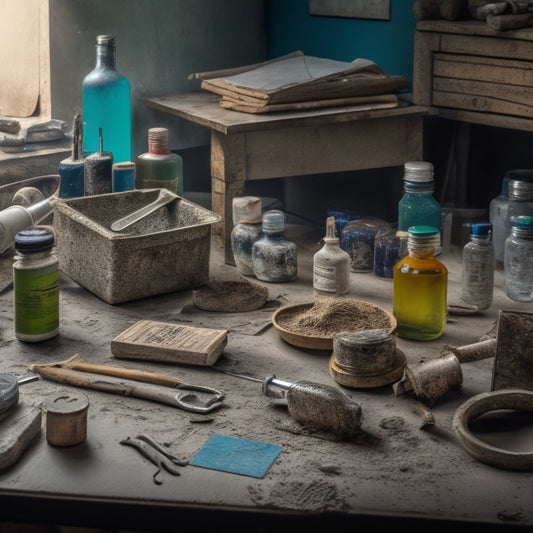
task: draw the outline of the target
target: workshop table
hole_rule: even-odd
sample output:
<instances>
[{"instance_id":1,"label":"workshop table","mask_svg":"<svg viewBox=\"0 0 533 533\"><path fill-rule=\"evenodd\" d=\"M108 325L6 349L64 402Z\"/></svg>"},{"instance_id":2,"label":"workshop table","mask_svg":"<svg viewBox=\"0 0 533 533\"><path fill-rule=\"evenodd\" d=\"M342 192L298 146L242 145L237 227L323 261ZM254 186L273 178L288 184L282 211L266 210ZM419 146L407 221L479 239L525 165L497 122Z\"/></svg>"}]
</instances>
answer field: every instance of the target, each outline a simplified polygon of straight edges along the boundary
<instances>
[{"instance_id":1,"label":"workshop table","mask_svg":"<svg viewBox=\"0 0 533 533\"><path fill-rule=\"evenodd\" d=\"M232 215L232 202L234 197L243 195L246 181L378 168L402 166L407 160L423 160L423 119L429 108L400 101L398 108L362 110L356 106L334 107L300 111L259 114L242 113L221 108L218 103L219 96L206 91L149 97L145 99L148 106L211 129L211 182L212 210L221 216L221 221L214 226L215 233L221 235L225 246L225 259L228 264L234 264L230 238L233 226Z\"/></svg>"},{"instance_id":2,"label":"workshop table","mask_svg":"<svg viewBox=\"0 0 533 533\"><path fill-rule=\"evenodd\" d=\"M60 281L60 336L35 345L20 342L14 337L12 288L0 293L0 371L21 375L33 364L63 361L78 353L88 362L163 373L189 383L212 387L226 394L223 407L205 416L149 401L83 389L89 400L86 442L72 447L58 448L47 443L44 430L13 466L0 472L0 522L29 522L122 530L177 531L189 532L294 530L324 528L341 531L400 530L489 532L516 526L520 532L533 525L533 472L505 471L477 461L462 448L453 434L452 419L458 407L474 395L491 390L492 359L463 364L463 384L448 392L430 408L435 424L425 425L427 410L412 395L394 396L392 385L371 389L341 388L362 406L362 436L352 442L329 440L302 430L283 407L261 393L261 384L227 375L208 367L118 359L111 354L111 340L140 320L148 319L200 327L226 327L229 341L215 367L261 378L274 374L287 381L309 380L337 387L327 370L331 352L298 348L284 342L270 321L276 306L312 302L312 257L320 246L322 227L287 225L287 237L298 244L298 279L290 283L270 284L249 278L270 291L268 305L257 311L241 313L202 312L192 306L192 289L113 306L109 305L62 274ZM161 471L159 486L152 481L156 467L131 447L120 445L121 440L147 433L180 459L191 459L215 433L280 446L282 450L262 479L189 465L181 468L179 477ZM449 316L444 335L435 341L423 342L395 339L411 365L440 353L445 345L459 346L473 343L494 330L500 309L533 312L533 304L512 302L503 292L503 271L495 274L494 304L488 310L469 316ZM350 297L371 302L392 310L392 281L367 273L350 273ZM21 402L38 405L61 393L82 390L43 379L20 386ZM235 266L226 265L219 236L212 239L210 270L211 280L241 279ZM455 251L440 258L449 269L449 300L456 300L461 284L461 264Z\"/></svg>"}]
</instances>

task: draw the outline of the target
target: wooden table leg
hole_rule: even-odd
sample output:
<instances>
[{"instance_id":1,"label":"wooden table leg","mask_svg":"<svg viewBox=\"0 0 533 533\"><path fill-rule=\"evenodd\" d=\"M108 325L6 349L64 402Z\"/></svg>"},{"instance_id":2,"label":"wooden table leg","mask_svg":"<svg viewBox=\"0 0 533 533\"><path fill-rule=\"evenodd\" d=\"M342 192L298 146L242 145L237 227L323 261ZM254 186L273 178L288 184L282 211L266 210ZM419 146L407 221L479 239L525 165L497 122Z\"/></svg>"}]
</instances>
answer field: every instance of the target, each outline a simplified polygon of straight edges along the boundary
<instances>
[{"instance_id":1,"label":"wooden table leg","mask_svg":"<svg viewBox=\"0 0 533 533\"><path fill-rule=\"evenodd\" d=\"M212 210L222 217L220 222L213 227L213 232L221 237L224 246L225 262L231 265L235 265L231 244L231 232L233 228L232 211L233 197L244 195L246 175L245 138L243 134L225 135L213 130L211 134L211 178Z\"/></svg>"}]
</instances>

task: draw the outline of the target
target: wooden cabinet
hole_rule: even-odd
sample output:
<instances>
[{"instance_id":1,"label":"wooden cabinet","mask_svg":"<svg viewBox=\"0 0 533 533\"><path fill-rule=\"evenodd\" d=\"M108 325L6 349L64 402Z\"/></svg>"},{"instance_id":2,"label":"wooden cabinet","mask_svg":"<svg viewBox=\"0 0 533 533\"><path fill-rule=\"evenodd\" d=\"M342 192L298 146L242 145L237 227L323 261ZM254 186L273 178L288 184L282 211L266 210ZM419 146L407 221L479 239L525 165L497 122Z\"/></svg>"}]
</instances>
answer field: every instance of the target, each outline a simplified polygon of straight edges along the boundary
<instances>
[{"instance_id":1,"label":"wooden cabinet","mask_svg":"<svg viewBox=\"0 0 533 533\"><path fill-rule=\"evenodd\" d=\"M533 131L533 27L501 32L497 32L481 21L426 21L418 21L415 34L413 96L415 104L437 108L439 116L462 121L521 130Z\"/></svg>"}]
</instances>

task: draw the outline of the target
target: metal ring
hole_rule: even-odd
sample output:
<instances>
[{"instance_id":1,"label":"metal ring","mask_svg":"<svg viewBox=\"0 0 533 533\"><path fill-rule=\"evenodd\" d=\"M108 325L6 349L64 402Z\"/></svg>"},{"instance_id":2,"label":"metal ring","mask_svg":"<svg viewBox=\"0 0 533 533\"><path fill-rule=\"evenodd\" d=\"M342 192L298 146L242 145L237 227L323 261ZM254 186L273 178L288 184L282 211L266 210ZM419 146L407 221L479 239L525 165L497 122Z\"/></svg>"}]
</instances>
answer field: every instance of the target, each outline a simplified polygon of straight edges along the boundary
<instances>
[{"instance_id":1,"label":"metal ring","mask_svg":"<svg viewBox=\"0 0 533 533\"><path fill-rule=\"evenodd\" d=\"M467 401L456 410L453 420L453 429L458 440L465 450L474 458L484 463L504 469L513 470L533 470L533 452L515 452L498 448L490 445L474 436L469 429L469 423L481 415L494 410L510 409L533 412L533 392L520 389L507 389L478 394Z\"/></svg>"}]
</instances>

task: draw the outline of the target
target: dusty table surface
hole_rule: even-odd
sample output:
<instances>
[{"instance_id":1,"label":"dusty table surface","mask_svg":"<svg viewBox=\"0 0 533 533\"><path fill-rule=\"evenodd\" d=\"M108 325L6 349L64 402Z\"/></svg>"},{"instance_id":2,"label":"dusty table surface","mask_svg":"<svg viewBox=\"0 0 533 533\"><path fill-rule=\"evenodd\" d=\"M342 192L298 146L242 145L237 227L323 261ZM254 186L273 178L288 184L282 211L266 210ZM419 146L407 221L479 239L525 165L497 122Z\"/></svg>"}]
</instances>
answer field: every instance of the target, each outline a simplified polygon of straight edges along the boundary
<instances>
[{"instance_id":1,"label":"dusty table surface","mask_svg":"<svg viewBox=\"0 0 533 533\"><path fill-rule=\"evenodd\" d=\"M286 284L269 284L245 278L268 288L270 301L261 310L243 313L204 312L192 306L192 289L114 306L107 304L62 274L60 282L60 336L38 344L20 343L14 336L12 288L0 294L1 333L0 372L23 375L31 364L63 361L78 353L88 362L164 373L193 384L213 387L227 394L223 407L205 416L153 402L84 389L89 401L86 442L71 448L56 448L47 443L44 430L14 465L0 474L3 520L48 522L97 527L163 529L171 524L194 530L219 530L229 523L261 530L277 524L292 525L342 524L352 526L406 524L427 527L427 520L485 530L493 526L531 526L533 522L533 473L508 471L483 464L466 453L453 434L452 419L457 408L473 395L491 390L493 358L463 365L463 386L449 391L430 408L435 424L425 425L421 403L411 395L395 396L391 385L375 389L342 389L362 406L362 435L350 442L334 440L323 434L306 431L289 416L288 409L262 394L260 383L239 379L209 368L114 358L110 348L111 340L142 318L198 326L228 329L228 342L215 367L264 379L271 374L288 381L309 380L338 387L329 374L330 352L299 349L284 342L271 324L272 312L279 306L312 301L312 256L320 247L321 230L289 225L285 235L298 244L298 280ZM147 433L180 459L190 460L213 434L277 444L282 450L262 479L187 465L175 476L162 471L160 486L153 482L155 466L129 446L120 445L121 439ZM489 310L470 316L450 316L443 337L427 343L395 339L411 364L438 354L445 345L459 346L475 342L493 332L501 309L533 312L533 305L515 303L503 294L503 271L496 270L494 303ZM381 279L370 273L350 275L350 297L370 301L392 311L392 280ZM40 405L54 394L81 390L46 380L20 385L20 402ZM222 245L213 237L210 276L213 281L241 279L236 268L224 263ZM449 301L456 298L461 284L461 264L454 252L439 258L449 269Z\"/></svg>"}]
</instances>

